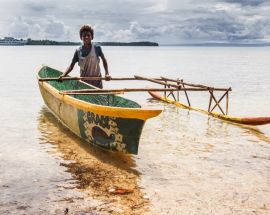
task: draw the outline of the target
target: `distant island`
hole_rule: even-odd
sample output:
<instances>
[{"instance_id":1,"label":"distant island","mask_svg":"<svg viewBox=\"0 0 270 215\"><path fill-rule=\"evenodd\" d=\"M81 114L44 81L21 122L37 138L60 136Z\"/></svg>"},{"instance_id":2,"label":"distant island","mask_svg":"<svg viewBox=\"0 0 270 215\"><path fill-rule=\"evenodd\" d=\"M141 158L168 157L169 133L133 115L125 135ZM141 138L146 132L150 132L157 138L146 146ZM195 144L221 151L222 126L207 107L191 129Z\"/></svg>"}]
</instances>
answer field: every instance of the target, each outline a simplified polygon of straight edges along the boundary
<instances>
[{"instance_id":1,"label":"distant island","mask_svg":"<svg viewBox=\"0 0 270 215\"><path fill-rule=\"evenodd\" d=\"M147 42L126 42L128 43L122 42L93 42L96 44L103 46L159 46L159 44L154 42L149 42L145 41ZM49 40L37 40L27 39L25 46L26 45L56 45L54 46L61 45L72 45L70 46L77 45L81 45L81 42L68 42L70 41L61 42Z\"/></svg>"},{"instance_id":2,"label":"distant island","mask_svg":"<svg viewBox=\"0 0 270 215\"><path fill-rule=\"evenodd\" d=\"M27 39L25 46L26 45L71 45L71 46L75 45L79 45L82 43L78 42L71 42L67 41L61 42L49 40L37 40Z\"/></svg>"},{"instance_id":3,"label":"distant island","mask_svg":"<svg viewBox=\"0 0 270 215\"><path fill-rule=\"evenodd\" d=\"M144 41L146 42L97 42L96 44L103 46L159 46L159 44L154 42L150 42Z\"/></svg>"},{"instance_id":4,"label":"distant island","mask_svg":"<svg viewBox=\"0 0 270 215\"><path fill-rule=\"evenodd\" d=\"M185 43L183 44L161 44L161 46L181 46L188 47L186 46L203 47L256 47L269 46L270 44L268 43Z\"/></svg>"}]
</instances>

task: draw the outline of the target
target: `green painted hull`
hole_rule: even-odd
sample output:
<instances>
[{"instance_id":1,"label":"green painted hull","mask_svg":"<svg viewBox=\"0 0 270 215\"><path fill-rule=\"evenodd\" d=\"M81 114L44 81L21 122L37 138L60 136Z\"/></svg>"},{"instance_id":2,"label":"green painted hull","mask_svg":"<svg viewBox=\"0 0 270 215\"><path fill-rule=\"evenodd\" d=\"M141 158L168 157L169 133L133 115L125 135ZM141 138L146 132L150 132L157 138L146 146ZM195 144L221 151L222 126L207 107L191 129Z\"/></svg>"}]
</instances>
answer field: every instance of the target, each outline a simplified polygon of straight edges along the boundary
<instances>
[{"instance_id":1,"label":"green painted hull","mask_svg":"<svg viewBox=\"0 0 270 215\"><path fill-rule=\"evenodd\" d=\"M80 137L86 140L92 144L100 147L107 150L123 152L133 154L137 154L138 150L140 137L145 121L141 120L133 119L115 118L96 114L92 112L85 112L78 109L78 122L80 129Z\"/></svg>"},{"instance_id":2,"label":"green painted hull","mask_svg":"<svg viewBox=\"0 0 270 215\"><path fill-rule=\"evenodd\" d=\"M74 133L86 141L103 149L107 150L133 154L138 154L139 141L145 121L145 119L135 118L133 113L134 111L138 112L141 106L135 102L115 95L60 95L58 91L65 90L71 90L93 88L92 86L80 81L72 80L59 82L57 81L39 82L40 91L46 104L49 108L61 121L65 125ZM43 67L38 73L38 78L57 77L62 73L54 69L47 67ZM126 111L130 111L132 117L128 119L127 114L120 115Z\"/></svg>"}]
</instances>

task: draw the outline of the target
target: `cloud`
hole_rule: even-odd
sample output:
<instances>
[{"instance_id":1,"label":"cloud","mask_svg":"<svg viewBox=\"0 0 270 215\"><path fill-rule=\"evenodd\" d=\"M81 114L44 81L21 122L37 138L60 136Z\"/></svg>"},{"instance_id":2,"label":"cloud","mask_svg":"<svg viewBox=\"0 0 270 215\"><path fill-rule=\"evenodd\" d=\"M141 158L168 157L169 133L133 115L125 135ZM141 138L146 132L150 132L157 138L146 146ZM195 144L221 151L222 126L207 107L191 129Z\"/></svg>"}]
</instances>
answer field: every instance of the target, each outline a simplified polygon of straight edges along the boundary
<instances>
[{"instance_id":1,"label":"cloud","mask_svg":"<svg viewBox=\"0 0 270 215\"><path fill-rule=\"evenodd\" d=\"M71 34L70 29L70 28L63 23L64 22L58 20L53 17L49 17L46 22L45 24L44 33L45 37L49 39L53 39L57 38L60 40L67 40L69 39Z\"/></svg>"},{"instance_id":2,"label":"cloud","mask_svg":"<svg viewBox=\"0 0 270 215\"><path fill-rule=\"evenodd\" d=\"M71 33L69 27L67 26L62 22L56 19L55 17L51 16L47 16L43 18L45 19L40 20L37 22L25 17L22 17L14 18L8 30L9 31L9 35L7 36L11 36L17 38L21 38L42 39L63 40L69 40L71 37Z\"/></svg>"},{"instance_id":3,"label":"cloud","mask_svg":"<svg viewBox=\"0 0 270 215\"><path fill-rule=\"evenodd\" d=\"M17 17L19 18L15 18L13 22L11 23L9 31L10 32L10 36L12 36L18 38L24 38L28 36L29 35L30 27L28 23L26 22L25 21L22 17Z\"/></svg>"},{"instance_id":4,"label":"cloud","mask_svg":"<svg viewBox=\"0 0 270 215\"><path fill-rule=\"evenodd\" d=\"M269 1L267 0L224 0L224 2L232 3L236 4L240 4L244 6L258 6L264 3L266 3Z\"/></svg>"},{"instance_id":5,"label":"cloud","mask_svg":"<svg viewBox=\"0 0 270 215\"><path fill-rule=\"evenodd\" d=\"M269 17L266 17L254 14L250 14L250 11L248 12L244 10L235 8L234 9L230 8L224 6L222 10L219 9L211 12L209 11L207 15L201 14L202 15L195 18L188 18L179 26L181 34L183 38L198 41L206 41L239 42L245 42L256 41L264 38L266 26L270 27L269 26L270 21ZM233 11L234 13L230 12Z\"/></svg>"},{"instance_id":6,"label":"cloud","mask_svg":"<svg viewBox=\"0 0 270 215\"><path fill-rule=\"evenodd\" d=\"M151 41L157 41L161 39L164 34L169 33L175 29L174 26L164 26L162 25L158 26L154 26L142 24L136 21L130 21L126 27L118 28L114 28L108 27L108 24L104 25L107 27L105 27L101 25L94 26L95 32L96 37L98 41L113 41L117 42L121 41L125 42L136 41L149 41L151 37ZM109 28L113 29L109 31L108 30Z\"/></svg>"},{"instance_id":7,"label":"cloud","mask_svg":"<svg viewBox=\"0 0 270 215\"><path fill-rule=\"evenodd\" d=\"M29 37L39 39L67 40L78 41L79 39L78 32L81 25L88 23L92 24L95 29L95 41L140 41L145 40L163 43L204 42L212 41L233 42L250 42L267 41L270 37L270 2L266 0L203 0L199 1L191 0L146 0L142 1L128 0L102 0L98 1L90 0L82 0L78 1L72 0L67 1L61 0L56 1L50 0L46 0L41 2L32 0L23 0L19 1L13 0L8 1L0 0L0 36L6 36L11 34L17 37Z\"/></svg>"}]
</instances>

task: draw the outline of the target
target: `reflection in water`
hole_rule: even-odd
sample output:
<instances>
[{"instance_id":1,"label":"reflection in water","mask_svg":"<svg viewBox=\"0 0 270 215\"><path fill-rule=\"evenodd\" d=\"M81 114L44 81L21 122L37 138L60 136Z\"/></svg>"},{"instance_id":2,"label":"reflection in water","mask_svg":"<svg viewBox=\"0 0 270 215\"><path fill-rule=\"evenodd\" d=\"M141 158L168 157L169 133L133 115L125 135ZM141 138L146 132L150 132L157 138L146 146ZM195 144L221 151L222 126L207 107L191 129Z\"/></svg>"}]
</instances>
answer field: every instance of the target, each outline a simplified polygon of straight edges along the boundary
<instances>
[{"instance_id":1,"label":"reflection in water","mask_svg":"<svg viewBox=\"0 0 270 215\"><path fill-rule=\"evenodd\" d=\"M217 129L216 126L222 133L223 131L226 136L230 136L231 135L229 129L231 124L232 125L233 125L240 128L241 132L241 133L245 134L252 135L258 138L258 139L267 143L270 143L270 137L262 131L261 131L259 127L250 125L239 124L237 123L216 119L210 116L208 116L208 120L207 124L208 124L207 134L210 135L208 134L214 135L210 133ZM216 123L213 121L217 121ZM216 135L216 133L213 134Z\"/></svg>"},{"instance_id":2,"label":"reflection in water","mask_svg":"<svg viewBox=\"0 0 270 215\"><path fill-rule=\"evenodd\" d=\"M69 162L61 163L61 165L65 166L78 182L77 187L87 193L91 196L101 200L106 201L108 211L121 211L128 214L132 207L134 212L134 214L142 212L147 204L146 200L143 198L143 194L138 187L139 173L134 169L136 165L132 156L124 155L117 153L106 152L83 141L74 135L58 121L52 113L45 107L40 111L39 122L39 129L42 134L40 141L41 144L48 143L52 144L57 147L55 152L60 152L60 157ZM111 190L115 190L117 188L122 188L133 192L132 193L116 197L110 193ZM109 208L107 204L111 205Z\"/></svg>"},{"instance_id":3,"label":"reflection in water","mask_svg":"<svg viewBox=\"0 0 270 215\"><path fill-rule=\"evenodd\" d=\"M82 140L75 135L64 126L62 124L50 111L47 107L43 107L40 112L39 123L39 129L42 133L42 137L46 139L50 143L60 143L64 140L60 138L66 138L65 141L68 141L63 147L58 149L64 151L64 148L75 148L73 149L81 148L88 153L103 162L109 163L127 171L135 171L137 170L132 170L136 165L134 160L131 155L127 155L120 153L107 152ZM135 173L138 174L140 173Z\"/></svg>"},{"instance_id":4,"label":"reflection in water","mask_svg":"<svg viewBox=\"0 0 270 215\"><path fill-rule=\"evenodd\" d=\"M265 142L270 143L270 137L262 131L260 129L261 126L257 127L257 126L248 125L236 123L219 119L191 110L185 109L169 104L162 102L152 98L151 98L149 99L148 100L149 104L151 104L156 107L158 105L162 105L164 110L174 110L174 114L178 114L174 117L179 118L179 112L178 110L184 109L188 119L189 114L200 114L205 117L206 117L207 121L206 135L213 136L211 135L216 136L218 131L219 132L224 132L224 136L229 136L231 135L229 130L227 129L232 125L241 128L245 130L244 134L245 133L256 136L260 140ZM266 126L268 125L264 125L262 126Z\"/></svg>"}]
</instances>

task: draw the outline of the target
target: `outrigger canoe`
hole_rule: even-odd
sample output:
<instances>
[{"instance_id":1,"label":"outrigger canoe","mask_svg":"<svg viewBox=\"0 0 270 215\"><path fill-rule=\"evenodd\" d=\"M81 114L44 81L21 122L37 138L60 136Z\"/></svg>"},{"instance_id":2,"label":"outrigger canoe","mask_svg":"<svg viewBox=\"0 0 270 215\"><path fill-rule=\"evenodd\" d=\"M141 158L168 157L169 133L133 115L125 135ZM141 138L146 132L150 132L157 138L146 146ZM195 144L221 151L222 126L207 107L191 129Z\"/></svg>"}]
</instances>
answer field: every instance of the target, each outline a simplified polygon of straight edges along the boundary
<instances>
[{"instance_id":1,"label":"outrigger canoe","mask_svg":"<svg viewBox=\"0 0 270 215\"><path fill-rule=\"evenodd\" d=\"M270 123L270 117L235 117L227 115L223 115L215 112L209 112L205 110L198 108L188 106L178 101L174 101L168 98L161 95L160 93L151 91L148 93L154 98L161 101L172 104L177 105L175 106L191 110L198 111L211 116L217 118L227 121L240 124L251 125L262 125Z\"/></svg>"},{"instance_id":2,"label":"outrigger canoe","mask_svg":"<svg viewBox=\"0 0 270 215\"><path fill-rule=\"evenodd\" d=\"M47 66L43 66L38 73L39 87L45 103L55 116L59 118L62 123L74 133L81 138L92 144L100 147L106 150L126 153L131 154L137 154L138 150L140 137L146 120L160 114L162 110L142 108L139 104L134 101L112 94L95 94L69 95L61 94L61 91L72 90L91 89L95 89L95 87L82 81L74 80L67 80L59 82L55 80L51 81L39 81L44 78L57 78L63 73Z\"/></svg>"}]
</instances>

